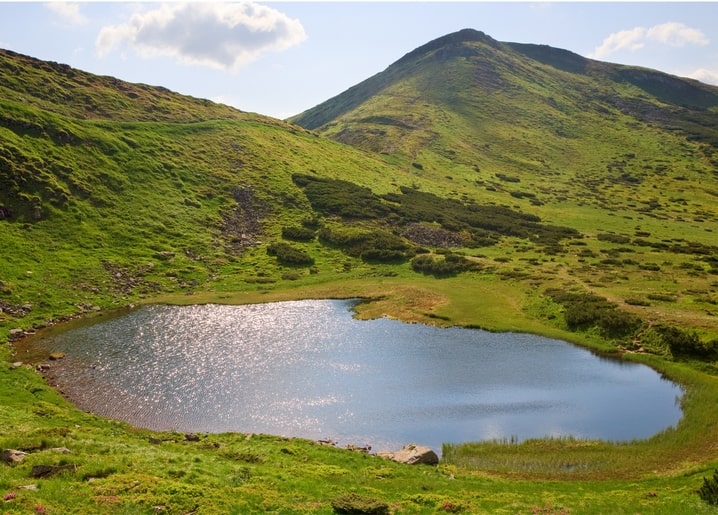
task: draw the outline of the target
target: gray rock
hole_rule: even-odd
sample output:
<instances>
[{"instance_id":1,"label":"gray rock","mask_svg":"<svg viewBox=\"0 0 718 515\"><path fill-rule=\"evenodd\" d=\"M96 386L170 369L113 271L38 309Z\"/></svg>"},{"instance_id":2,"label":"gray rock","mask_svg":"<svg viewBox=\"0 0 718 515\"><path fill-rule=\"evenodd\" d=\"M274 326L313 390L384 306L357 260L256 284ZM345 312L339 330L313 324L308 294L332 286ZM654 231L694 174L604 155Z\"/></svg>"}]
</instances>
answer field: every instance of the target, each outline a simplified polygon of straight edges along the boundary
<instances>
[{"instance_id":1,"label":"gray rock","mask_svg":"<svg viewBox=\"0 0 718 515\"><path fill-rule=\"evenodd\" d=\"M27 453L18 450L10 449L4 449L0 454L0 460L8 464L13 464L22 462L27 455Z\"/></svg>"},{"instance_id":2,"label":"gray rock","mask_svg":"<svg viewBox=\"0 0 718 515\"><path fill-rule=\"evenodd\" d=\"M414 465L415 464L424 464L435 465L439 463L439 459L436 453L428 447L412 444L408 444L398 451L386 451L378 452L377 455L386 458L402 463Z\"/></svg>"}]
</instances>

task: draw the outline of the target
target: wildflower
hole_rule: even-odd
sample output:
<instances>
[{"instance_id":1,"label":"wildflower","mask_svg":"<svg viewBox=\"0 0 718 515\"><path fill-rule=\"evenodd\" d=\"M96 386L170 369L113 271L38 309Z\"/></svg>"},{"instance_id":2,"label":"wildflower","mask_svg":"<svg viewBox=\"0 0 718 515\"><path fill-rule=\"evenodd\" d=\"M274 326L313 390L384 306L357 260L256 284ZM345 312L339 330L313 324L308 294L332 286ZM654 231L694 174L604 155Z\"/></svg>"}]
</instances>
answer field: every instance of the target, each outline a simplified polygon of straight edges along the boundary
<instances>
[{"instance_id":1,"label":"wildflower","mask_svg":"<svg viewBox=\"0 0 718 515\"><path fill-rule=\"evenodd\" d=\"M3 496L3 500L7 502L12 500L16 498L16 494L13 492L9 492L11 493L8 493Z\"/></svg>"}]
</instances>

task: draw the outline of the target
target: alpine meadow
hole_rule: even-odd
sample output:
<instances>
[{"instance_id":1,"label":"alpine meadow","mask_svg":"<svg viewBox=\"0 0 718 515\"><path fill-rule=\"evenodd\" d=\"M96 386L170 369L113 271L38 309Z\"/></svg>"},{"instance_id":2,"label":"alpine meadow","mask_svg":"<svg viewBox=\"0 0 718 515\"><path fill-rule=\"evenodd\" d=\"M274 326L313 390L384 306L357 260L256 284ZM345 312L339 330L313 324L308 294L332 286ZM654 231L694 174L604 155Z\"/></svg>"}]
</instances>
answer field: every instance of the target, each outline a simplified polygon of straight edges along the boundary
<instances>
[{"instance_id":1,"label":"alpine meadow","mask_svg":"<svg viewBox=\"0 0 718 515\"><path fill-rule=\"evenodd\" d=\"M522 514L718 513L718 91L718 87L644 68L601 62L548 46L500 42L479 31L467 29L440 38L411 51L388 68L304 113L283 121L141 84L132 84L0 49L0 350L0 490L3 513L189 514L242 513L488 513ZM572 438L507 439L444 445L439 465L405 465L368 453L298 438L238 433L193 435L150 431L81 411L54 389L44 374L54 362L25 363L13 346L25 337L73 319L101 320L110 313L143 304L241 304L319 298L358 298L357 318L391 317L409 322L530 333L565 340L611 358L646 364L683 388L681 422L648 439L620 443Z\"/></svg>"}]
</instances>

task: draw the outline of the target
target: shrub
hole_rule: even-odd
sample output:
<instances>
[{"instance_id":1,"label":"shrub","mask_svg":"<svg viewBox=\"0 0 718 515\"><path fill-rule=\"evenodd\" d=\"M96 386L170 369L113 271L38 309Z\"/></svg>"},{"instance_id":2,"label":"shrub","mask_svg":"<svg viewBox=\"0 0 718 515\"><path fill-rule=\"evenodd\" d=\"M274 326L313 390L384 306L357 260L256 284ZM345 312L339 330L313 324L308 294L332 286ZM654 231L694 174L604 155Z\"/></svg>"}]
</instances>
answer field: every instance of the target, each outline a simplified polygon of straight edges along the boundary
<instances>
[{"instance_id":1,"label":"shrub","mask_svg":"<svg viewBox=\"0 0 718 515\"><path fill-rule=\"evenodd\" d=\"M647 295L647 298L651 300L666 302L676 302L677 300L675 295L668 294L652 293Z\"/></svg>"},{"instance_id":2,"label":"shrub","mask_svg":"<svg viewBox=\"0 0 718 515\"><path fill-rule=\"evenodd\" d=\"M478 265L464 257L452 254L447 255L442 259L436 259L429 255L422 254L413 258L411 262L411 266L414 271L428 275L432 275L436 277L446 277L456 275L462 272L478 268Z\"/></svg>"},{"instance_id":3,"label":"shrub","mask_svg":"<svg viewBox=\"0 0 718 515\"><path fill-rule=\"evenodd\" d=\"M405 252L398 250L373 248L363 251L360 256L363 261L377 263L382 263L401 262L408 258Z\"/></svg>"},{"instance_id":4,"label":"shrub","mask_svg":"<svg viewBox=\"0 0 718 515\"><path fill-rule=\"evenodd\" d=\"M292 246L286 243L274 243L267 248L267 254L271 256L275 256L280 263L285 265L302 266L310 266L314 264L314 259L305 251Z\"/></svg>"},{"instance_id":5,"label":"shrub","mask_svg":"<svg viewBox=\"0 0 718 515\"><path fill-rule=\"evenodd\" d=\"M600 241L605 241L613 243L621 244L630 243L630 237L626 235L610 233L599 233L596 238Z\"/></svg>"},{"instance_id":6,"label":"shrub","mask_svg":"<svg viewBox=\"0 0 718 515\"><path fill-rule=\"evenodd\" d=\"M345 227L332 229L325 227L319 231L319 238L322 243L337 246L351 256L360 257L365 261L382 262L392 262L403 261L413 254L412 247L402 238L385 230L377 229L364 229L353 227Z\"/></svg>"},{"instance_id":7,"label":"shrub","mask_svg":"<svg viewBox=\"0 0 718 515\"><path fill-rule=\"evenodd\" d=\"M336 513L345 514L356 514L383 515L389 513L389 506L386 502L373 498L361 496L354 493L339 496L331 500L332 507Z\"/></svg>"},{"instance_id":8,"label":"shrub","mask_svg":"<svg viewBox=\"0 0 718 515\"><path fill-rule=\"evenodd\" d=\"M299 241L309 241L313 240L315 235L315 231L309 228L297 226L282 227L282 238L290 240Z\"/></svg>"},{"instance_id":9,"label":"shrub","mask_svg":"<svg viewBox=\"0 0 718 515\"><path fill-rule=\"evenodd\" d=\"M651 305L649 301L648 300L636 297L631 297L633 298L629 298L625 299L626 304L638 306L642 306L646 307Z\"/></svg>"},{"instance_id":10,"label":"shrub","mask_svg":"<svg viewBox=\"0 0 718 515\"><path fill-rule=\"evenodd\" d=\"M704 343L699 337L695 331L688 332L672 326L663 325L656 328L663 340L669 347L672 353L680 355L702 357L709 357L715 355L715 341Z\"/></svg>"},{"instance_id":11,"label":"shrub","mask_svg":"<svg viewBox=\"0 0 718 515\"><path fill-rule=\"evenodd\" d=\"M698 494L702 500L712 505L718 505L718 468L714 472L713 477L709 479L705 477L703 484L699 490L698 489Z\"/></svg>"},{"instance_id":12,"label":"shrub","mask_svg":"<svg viewBox=\"0 0 718 515\"><path fill-rule=\"evenodd\" d=\"M600 296L588 293L572 293L554 289L546 291L548 295L556 302L564 306L564 316L567 326L572 330L584 330L594 327L598 328L602 335L606 337L617 337L624 336L633 332L641 325L641 320L636 316L618 309L617 305Z\"/></svg>"},{"instance_id":13,"label":"shrub","mask_svg":"<svg viewBox=\"0 0 718 515\"><path fill-rule=\"evenodd\" d=\"M499 179L506 182L514 183L518 183L520 182L520 178L512 176L509 176L502 173L496 173L495 176Z\"/></svg>"},{"instance_id":14,"label":"shrub","mask_svg":"<svg viewBox=\"0 0 718 515\"><path fill-rule=\"evenodd\" d=\"M314 210L329 215L334 215L350 219L369 219L382 218L388 214L388 209L375 194L369 189L344 180L327 179L298 174L292 176L294 183L303 188L306 195Z\"/></svg>"}]
</instances>

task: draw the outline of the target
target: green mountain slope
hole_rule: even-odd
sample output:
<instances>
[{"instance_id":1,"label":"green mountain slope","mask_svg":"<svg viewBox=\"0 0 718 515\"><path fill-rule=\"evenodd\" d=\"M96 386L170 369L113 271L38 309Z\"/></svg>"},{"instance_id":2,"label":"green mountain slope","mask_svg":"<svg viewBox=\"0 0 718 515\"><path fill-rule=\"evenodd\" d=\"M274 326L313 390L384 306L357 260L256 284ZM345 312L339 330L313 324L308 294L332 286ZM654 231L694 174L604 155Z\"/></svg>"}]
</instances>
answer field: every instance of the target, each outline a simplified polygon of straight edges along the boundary
<instances>
[{"instance_id":1,"label":"green mountain slope","mask_svg":"<svg viewBox=\"0 0 718 515\"><path fill-rule=\"evenodd\" d=\"M629 252L652 249L654 260L683 277L686 269L697 267L693 272L711 272L697 281L686 278L685 289L656 283L654 279L624 281L626 264L639 261L613 248L614 256L605 255L609 249L589 250L567 273L586 283L592 283L601 294L624 299L666 293L680 297L692 290L710 304L690 301L701 326L716 328L712 305L715 299L715 270L710 259L685 262L690 248L706 246L702 252L715 255L716 199L718 195L718 88L651 70L593 61L564 50L544 46L498 42L479 31L465 30L437 39L409 53L382 72L290 120L329 138L381 154L386 161L414 175L415 181L439 195L483 204L505 206L538 216L543 222L574 228L588 238L638 243ZM657 255L672 247L679 255ZM692 325L696 322L688 314L682 323ZM579 274L577 267L591 272Z\"/></svg>"},{"instance_id":2,"label":"green mountain slope","mask_svg":"<svg viewBox=\"0 0 718 515\"><path fill-rule=\"evenodd\" d=\"M506 195L495 195L493 189L508 190L502 176L518 177L522 182L514 188L535 194L540 202L560 205L566 198L613 209L623 208L601 190L622 183L661 183L660 190L677 189L667 170L683 180L686 172L694 171L714 185L718 141L718 88L652 71L589 60L563 50L535 45L500 43L478 31L465 30L438 39L407 54L383 72L290 120L339 141L384 154L408 169L412 163L418 176L446 185L448 176L452 176L454 191L478 193L497 202L507 202ZM618 196L635 198L635 194L621 191Z\"/></svg>"},{"instance_id":3,"label":"green mountain slope","mask_svg":"<svg viewBox=\"0 0 718 515\"><path fill-rule=\"evenodd\" d=\"M333 513L333 506L373 507L383 513L529 513L712 512L695 493L717 462L718 291L716 89L649 70L592 62L563 50L498 42L477 31L461 31L414 50L388 69L295 119L300 126L144 85L131 84L0 50L0 448L27 451L26 462L0 465L0 491L8 513ZM567 439L446 446L439 468L417 469L304 441L259 435L203 435L198 442L175 432L155 434L77 411L16 355L7 341L74 316L103 316L107 311L141 302L256 302L315 297L364 297L358 317L395 316L409 321L541 333L651 365L686 388L681 423L649 440L618 444ZM33 477L37 465L60 467L52 477Z\"/></svg>"}]
</instances>

